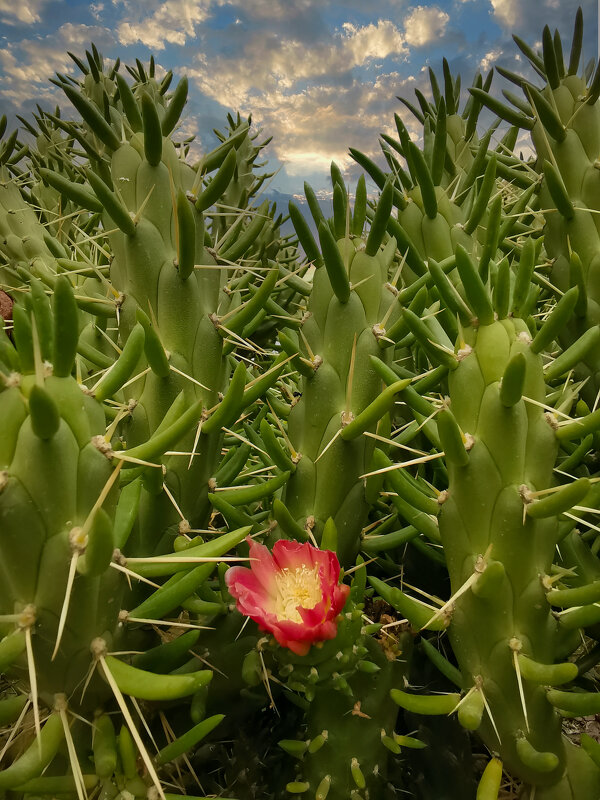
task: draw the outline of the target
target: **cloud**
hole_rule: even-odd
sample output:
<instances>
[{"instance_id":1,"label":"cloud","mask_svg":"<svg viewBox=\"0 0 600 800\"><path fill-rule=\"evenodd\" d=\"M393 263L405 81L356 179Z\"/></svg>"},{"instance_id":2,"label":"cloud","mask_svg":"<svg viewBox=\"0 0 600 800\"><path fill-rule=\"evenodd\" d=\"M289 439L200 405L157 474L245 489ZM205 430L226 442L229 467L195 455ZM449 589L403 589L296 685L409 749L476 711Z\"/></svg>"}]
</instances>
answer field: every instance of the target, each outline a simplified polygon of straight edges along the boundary
<instances>
[{"instance_id":1,"label":"cloud","mask_svg":"<svg viewBox=\"0 0 600 800\"><path fill-rule=\"evenodd\" d=\"M20 0L18 3L13 0L0 0L0 22L10 25L23 24L27 25L37 23L41 21L41 12L44 6L50 0Z\"/></svg>"},{"instance_id":2,"label":"cloud","mask_svg":"<svg viewBox=\"0 0 600 800\"><path fill-rule=\"evenodd\" d=\"M91 2L89 7L92 15L98 22L101 18L102 14L104 11L105 7L103 2L99 2L95 3Z\"/></svg>"},{"instance_id":3,"label":"cloud","mask_svg":"<svg viewBox=\"0 0 600 800\"><path fill-rule=\"evenodd\" d=\"M184 45L189 38L193 38L196 33L196 27L210 16L211 0L168 0L159 4L152 14L141 18L139 8L147 9L149 4L136 4L131 15L120 22L117 28L117 34L119 41L122 45L129 45L141 42L150 49L163 50L167 44Z\"/></svg>"},{"instance_id":4,"label":"cloud","mask_svg":"<svg viewBox=\"0 0 600 800\"><path fill-rule=\"evenodd\" d=\"M356 80L344 87L314 86L295 95L265 97L265 104L255 109L253 117L259 120L268 134L274 134L272 152L285 166L288 175L301 176L307 171L327 171L331 161L335 160L345 172L354 164L347 149L352 146L372 154L377 148L378 135L387 125L392 114L388 107L390 99L405 83L397 73L390 73L370 84Z\"/></svg>"},{"instance_id":5,"label":"cloud","mask_svg":"<svg viewBox=\"0 0 600 800\"><path fill-rule=\"evenodd\" d=\"M375 24L359 27L346 23L333 39L315 43L308 56L305 43L298 39L280 37L275 33L264 33L248 38L243 51L231 56L202 54L197 57L197 65L187 71L205 94L227 107L241 108L263 102L265 97L280 98L286 92L299 93L298 85L305 81L325 78L328 83L333 83L356 67L364 66L375 58L404 58L407 52L401 32L392 22L380 20Z\"/></svg>"},{"instance_id":6,"label":"cloud","mask_svg":"<svg viewBox=\"0 0 600 800\"><path fill-rule=\"evenodd\" d=\"M249 17L271 20L283 20L295 17L322 5L322 0L289 0L231 0L227 4L239 9Z\"/></svg>"},{"instance_id":7,"label":"cloud","mask_svg":"<svg viewBox=\"0 0 600 800\"><path fill-rule=\"evenodd\" d=\"M574 20L576 5L581 5L587 27L596 28L598 17L597 5L595 0L579 0L578 4L562 2L558 0L536 0L536 2L523 2L523 0L491 0L493 14L497 22L508 31L512 32L516 31L524 38L539 37L544 24L548 23L552 30L556 25L562 31L571 31Z\"/></svg>"},{"instance_id":8,"label":"cloud","mask_svg":"<svg viewBox=\"0 0 600 800\"><path fill-rule=\"evenodd\" d=\"M72 73L77 70L65 51L81 51L92 39L100 48L114 41L112 33L104 26L66 23L48 36L28 39L8 43L6 47L0 49L0 67L4 77L0 85L0 96L20 106L30 100L40 101L50 98L63 101L64 95L47 82L54 72Z\"/></svg>"},{"instance_id":9,"label":"cloud","mask_svg":"<svg viewBox=\"0 0 600 800\"><path fill-rule=\"evenodd\" d=\"M503 51L501 47L496 47L484 54L480 61L480 67L483 74L486 74L499 60L503 55Z\"/></svg>"},{"instance_id":10,"label":"cloud","mask_svg":"<svg viewBox=\"0 0 600 800\"><path fill-rule=\"evenodd\" d=\"M359 28L349 23L344 23L343 28L346 35L341 48L344 54L352 56L350 66L361 65L374 58L382 59L392 55L396 57L406 55L407 51L404 38L398 28L390 21L379 20L376 24L370 24Z\"/></svg>"},{"instance_id":11,"label":"cloud","mask_svg":"<svg viewBox=\"0 0 600 800\"><path fill-rule=\"evenodd\" d=\"M265 134L274 136L271 152L285 165L288 175L300 175L303 171L326 170L333 159L343 167L351 165L348 146L371 147L387 118L390 101L405 83L397 71L381 69L381 62L388 58L397 63L405 60L408 52L402 31L391 21L379 20L371 24L360 26L347 22L331 37L314 42L308 54L306 43L297 38L279 36L273 31L258 31L245 37L242 50L226 55L219 53L198 55L194 67L185 71L196 83L202 93L229 109L238 110L244 114L252 112L254 120L265 128Z\"/></svg>"},{"instance_id":12,"label":"cloud","mask_svg":"<svg viewBox=\"0 0 600 800\"><path fill-rule=\"evenodd\" d=\"M391 132L390 126L392 115L391 102L396 93L402 93L407 82L396 71L380 76L371 83L354 79L343 86L335 85L315 84L292 91L283 91L277 88L252 97L245 105L237 106L243 114L252 111L254 122L263 128L265 135L273 135L273 141L269 148L270 154L283 164L288 175L300 177L308 173L327 172L331 161L335 160L343 170L348 170L354 164L347 150L352 146L371 154L378 153L377 139L381 131ZM416 130L417 124L410 123Z\"/></svg>"},{"instance_id":13,"label":"cloud","mask_svg":"<svg viewBox=\"0 0 600 800\"><path fill-rule=\"evenodd\" d=\"M519 24L521 16L521 4L520 0L491 0L494 15L499 23L508 28L514 28Z\"/></svg>"},{"instance_id":14,"label":"cloud","mask_svg":"<svg viewBox=\"0 0 600 800\"><path fill-rule=\"evenodd\" d=\"M421 47L443 36L450 18L448 14L436 6L416 6L408 15L405 19L405 39L407 44L417 47Z\"/></svg>"}]
</instances>

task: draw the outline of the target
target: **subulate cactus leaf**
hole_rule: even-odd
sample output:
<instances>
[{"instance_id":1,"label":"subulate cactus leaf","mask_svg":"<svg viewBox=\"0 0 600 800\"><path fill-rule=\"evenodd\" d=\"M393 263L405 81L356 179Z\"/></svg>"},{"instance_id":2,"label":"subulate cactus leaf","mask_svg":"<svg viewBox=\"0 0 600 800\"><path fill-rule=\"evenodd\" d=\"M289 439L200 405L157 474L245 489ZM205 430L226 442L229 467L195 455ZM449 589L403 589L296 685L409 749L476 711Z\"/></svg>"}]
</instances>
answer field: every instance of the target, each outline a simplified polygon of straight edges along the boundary
<instances>
[{"instance_id":1,"label":"subulate cactus leaf","mask_svg":"<svg viewBox=\"0 0 600 800\"><path fill-rule=\"evenodd\" d=\"M101 209L105 210L117 226L128 236L134 236L136 228L135 224L129 212L114 191L111 190L100 177L90 170L86 170L86 176L88 181L100 203Z\"/></svg>"},{"instance_id":2,"label":"subulate cactus leaf","mask_svg":"<svg viewBox=\"0 0 600 800\"><path fill-rule=\"evenodd\" d=\"M27 695L17 695L4 698L0 702L0 720L3 725L9 725L17 722L28 701Z\"/></svg>"},{"instance_id":3,"label":"subulate cactus leaf","mask_svg":"<svg viewBox=\"0 0 600 800\"><path fill-rule=\"evenodd\" d=\"M79 329L78 311L71 285L67 277L59 276L54 286L53 310L54 314L53 363L53 374L58 377L65 377L71 374L76 353Z\"/></svg>"},{"instance_id":4,"label":"subulate cactus leaf","mask_svg":"<svg viewBox=\"0 0 600 800\"><path fill-rule=\"evenodd\" d=\"M145 461L149 461L160 456L180 439L200 418L203 410L203 400L198 400L186 409L179 418L167 427L160 431L156 431L153 436L144 443L128 449L127 453L128 457Z\"/></svg>"},{"instance_id":5,"label":"subulate cactus leaf","mask_svg":"<svg viewBox=\"0 0 600 800\"><path fill-rule=\"evenodd\" d=\"M108 654L105 658L106 665L115 682L121 691L130 696L147 700L173 700L191 695L211 680L213 673L209 670L203 670L183 675L160 675L134 667Z\"/></svg>"},{"instance_id":6,"label":"subulate cactus leaf","mask_svg":"<svg viewBox=\"0 0 600 800\"><path fill-rule=\"evenodd\" d=\"M156 758L158 764L164 764L172 761L190 750L194 747L223 721L225 715L219 714L210 717L199 723L166 747L159 751Z\"/></svg>"},{"instance_id":7,"label":"subulate cactus leaf","mask_svg":"<svg viewBox=\"0 0 600 800\"><path fill-rule=\"evenodd\" d=\"M227 319L226 326L227 330L235 333L242 332L246 325L248 325L264 305L268 297L272 294L279 276L279 272L271 261L270 268L259 287L255 290L250 298L241 306L239 310L234 312L232 316Z\"/></svg>"},{"instance_id":8,"label":"subulate cactus leaf","mask_svg":"<svg viewBox=\"0 0 600 800\"><path fill-rule=\"evenodd\" d=\"M21 368L24 373L33 373L35 366L34 357L33 336L31 322L26 310L19 306L15 306L12 311L13 321L13 337L19 353L19 360Z\"/></svg>"},{"instance_id":9,"label":"subulate cactus leaf","mask_svg":"<svg viewBox=\"0 0 600 800\"><path fill-rule=\"evenodd\" d=\"M135 656L133 660L133 666L159 673L168 673L178 668L187 660L188 652L196 643L200 635L200 630L191 630L183 633L173 640L157 646Z\"/></svg>"},{"instance_id":10,"label":"subulate cactus leaf","mask_svg":"<svg viewBox=\"0 0 600 800\"><path fill-rule=\"evenodd\" d=\"M134 561L130 558L127 562L131 570L144 577L159 577L184 572L190 567L186 559L195 558L200 559L207 558L214 559L225 554L245 539L250 532L250 527L243 527L221 535L213 539L183 551L177 551L169 553L162 557L158 556L154 558L150 556L146 559Z\"/></svg>"},{"instance_id":11,"label":"subulate cactus leaf","mask_svg":"<svg viewBox=\"0 0 600 800\"><path fill-rule=\"evenodd\" d=\"M403 317L407 325L429 358L435 363L442 365L451 370L455 369L458 363L457 359L454 353L448 350L436 337L423 321L409 308L402 310Z\"/></svg>"},{"instance_id":12,"label":"subulate cactus leaf","mask_svg":"<svg viewBox=\"0 0 600 800\"><path fill-rule=\"evenodd\" d=\"M120 141L117 135L96 107L81 93L68 84L63 84L62 88L70 101L97 136L108 149L112 151L118 149Z\"/></svg>"},{"instance_id":13,"label":"subulate cactus leaf","mask_svg":"<svg viewBox=\"0 0 600 800\"><path fill-rule=\"evenodd\" d=\"M436 608L409 596L394 587L390 586L374 576L370 576L369 580L379 595L410 621L417 630L426 627L430 630L444 631L447 626L447 620L442 616L438 617L434 622L430 622L436 614ZM429 712L433 713L443 713L441 712Z\"/></svg>"},{"instance_id":14,"label":"subulate cactus leaf","mask_svg":"<svg viewBox=\"0 0 600 800\"><path fill-rule=\"evenodd\" d=\"M29 397L29 410L33 432L42 439L46 440L51 438L57 431L60 424L60 417L58 409L51 396L47 393L43 387L34 384L31 390Z\"/></svg>"},{"instance_id":15,"label":"subulate cactus leaf","mask_svg":"<svg viewBox=\"0 0 600 800\"><path fill-rule=\"evenodd\" d=\"M356 188L354 205L352 219L352 233L356 236L360 237L363 231L366 218L367 206L367 199L366 182L363 174L358 179Z\"/></svg>"},{"instance_id":16,"label":"subulate cactus leaf","mask_svg":"<svg viewBox=\"0 0 600 800\"><path fill-rule=\"evenodd\" d=\"M273 517L280 527L286 536L302 541L305 540L307 533L295 520L285 505L279 498L275 497L273 500L272 509Z\"/></svg>"},{"instance_id":17,"label":"subulate cactus leaf","mask_svg":"<svg viewBox=\"0 0 600 800\"><path fill-rule=\"evenodd\" d=\"M518 113L482 89L472 87L468 90L477 100L487 107L494 113L510 124L526 130L531 130L534 125L534 120L522 113Z\"/></svg>"},{"instance_id":18,"label":"subulate cactus leaf","mask_svg":"<svg viewBox=\"0 0 600 800\"><path fill-rule=\"evenodd\" d=\"M600 601L600 581L595 581L592 583L572 588L560 589L550 589L546 596L549 603L554 606L566 608L586 605L590 603L594 603Z\"/></svg>"},{"instance_id":19,"label":"subulate cactus leaf","mask_svg":"<svg viewBox=\"0 0 600 800\"><path fill-rule=\"evenodd\" d=\"M553 139L560 143L565 141L567 135L566 130L560 118L547 100L533 85L527 88L528 93L532 100L533 105L539 117L542 124Z\"/></svg>"},{"instance_id":20,"label":"subulate cactus leaf","mask_svg":"<svg viewBox=\"0 0 600 800\"><path fill-rule=\"evenodd\" d=\"M456 265L459 272L466 296L472 310L482 325L488 325L492 322L494 313L489 296L485 289L483 282L470 256L462 246L458 245L455 252L456 258Z\"/></svg>"},{"instance_id":21,"label":"subulate cactus leaf","mask_svg":"<svg viewBox=\"0 0 600 800\"><path fill-rule=\"evenodd\" d=\"M464 229L467 234L473 233L480 222L489 203L492 193L495 189L496 169L496 158L493 154L488 161L480 188L472 208Z\"/></svg>"},{"instance_id":22,"label":"subulate cactus leaf","mask_svg":"<svg viewBox=\"0 0 600 800\"><path fill-rule=\"evenodd\" d=\"M347 267L331 231L325 223L321 223L318 231L321 248L323 252L323 258L329 279L333 290L340 303L347 303L350 297L350 286Z\"/></svg>"},{"instance_id":23,"label":"subulate cactus leaf","mask_svg":"<svg viewBox=\"0 0 600 800\"><path fill-rule=\"evenodd\" d=\"M62 721L58 711L54 711L47 719L40 732L25 752L8 767L2 770L0 774L0 785L4 790L18 787L30 780L39 776L52 761L64 739L64 730Z\"/></svg>"},{"instance_id":24,"label":"subulate cactus leaf","mask_svg":"<svg viewBox=\"0 0 600 800\"><path fill-rule=\"evenodd\" d=\"M110 716L107 714L99 714L94 719L93 756L95 769L99 778L108 779L116 772L118 756L116 742L116 736L114 726Z\"/></svg>"},{"instance_id":25,"label":"subulate cactus leaf","mask_svg":"<svg viewBox=\"0 0 600 800\"><path fill-rule=\"evenodd\" d=\"M346 213L348 206L348 199L342 183L334 182L332 203L333 207L333 230L336 239L343 239L346 231Z\"/></svg>"},{"instance_id":26,"label":"subulate cactus leaf","mask_svg":"<svg viewBox=\"0 0 600 800\"><path fill-rule=\"evenodd\" d=\"M426 214L431 220L436 218L438 210L438 203L434 185L429 168L421 151L414 143L410 142L409 147L410 155L412 164L415 171L415 176L421 191L421 195L424 208Z\"/></svg>"},{"instance_id":27,"label":"subulate cactus leaf","mask_svg":"<svg viewBox=\"0 0 600 800\"><path fill-rule=\"evenodd\" d=\"M566 631L574 631L582 628L594 626L600 621L600 607L594 603L571 609L567 609L560 615L560 628Z\"/></svg>"},{"instance_id":28,"label":"subulate cactus leaf","mask_svg":"<svg viewBox=\"0 0 600 800\"><path fill-rule=\"evenodd\" d=\"M561 77L558 64L557 55L554 46L552 34L548 25L545 25L542 34L542 47L544 68L550 86L555 89L559 86Z\"/></svg>"},{"instance_id":29,"label":"subulate cactus leaf","mask_svg":"<svg viewBox=\"0 0 600 800\"><path fill-rule=\"evenodd\" d=\"M517 753L526 766L539 773L553 773L559 765L558 757L554 753L548 752L541 752L534 748L526 737L523 736L517 739Z\"/></svg>"},{"instance_id":30,"label":"subulate cactus leaf","mask_svg":"<svg viewBox=\"0 0 600 800\"><path fill-rule=\"evenodd\" d=\"M547 348L550 343L557 337L559 332L563 327L571 316L576 304L578 295L578 290L575 285L565 293L560 299L551 313L536 334L531 344L531 348L534 353L538 353Z\"/></svg>"},{"instance_id":31,"label":"subulate cactus leaf","mask_svg":"<svg viewBox=\"0 0 600 800\"><path fill-rule=\"evenodd\" d=\"M290 200L288 207L290 216L300 243L309 261L319 267L322 262L322 257L311 231L299 208Z\"/></svg>"},{"instance_id":32,"label":"subulate cactus leaf","mask_svg":"<svg viewBox=\"0 0 600 800\"><path fill-rule=\"evenodd\" d=\"M0 641L0 668L4 673L10 667L24 651L26 646L25 634L22 630L18 630L5 637Z\"/></svg>"},{"instance_id":33,"label":"subulate cactus leaf","mask_svg":"<svg viewBox=\"0 0 600 800\"><path fill-rule=\"evenodd\" d=\"M177 265L180 278L185 281L192 273L194 269L196 253L196 220L192 211L190 201L184 192L180 189L177 194L176 206L177 210L177 230L178 234L177 247Z\"/></svg>"},{"instance_id":34,"label":"subulate cactus leaf","mask_svg":"<svg viewBox=\"0 0 600 800\"><path fill-rule=\"evenodd\" d=\"M554 686L573 681L577 676L578 672L576 664L572 662L565 662L558 664L541 664L530 659L520 652L517 658L521 675L525 680L548 686Z\"/></svg>"},{"instance_id":35,"label":"subulate cactus leaf","mask_svg":"<svg viewBox=\"0 0 600 800\"><path fill-rule=\"evenodd\" d=\"M187 99L188 91L188 80L187 76L183 76L177 85L172 95L162 120L161 127L163 137L169 136L179 121Z\"/></svg>"},{"instance_id":36,"label":"subulate cactus leaf","mask_svg":"<svg viewBox=\"0 0 600 800\"><path fill-rule=\"evenodd\" d=\"M137 755L136 747L128 728L123 724L119 731L117 742L120 762L124 776L130 780L136 777L137 771L136 767Z\"/></svg>"},{"instance_id":37,"label":"subulate cactus leaf","mask_svg":"<svg viewBox=\"0 0 600 800\"><path fill-rule=\"evenodd\" d=\"M575 212L573 204L568 194L561 176L556 167L551 162L547 161L544 164L544 175L548 189L559 212L566 220L573 220Z\"/></svg>"},{"instance_id":38,"label":"subulate cactus leaf","mask_svg":"<svg viewBox=\"0 0 600 800\"><path fill-rule=\"evenodd\" d=\"M476 800L498 800L500 790L502 781L502 762L497 758L492 758L486 766L478 785Z\"/></svg>"},{"instance_id":39,"label":"subulate cactus leaf","mask_svg":"<svg viewBox=\"0 0 600 800\"><path fill-rule=\"evenodd\" d=\"M442 298L447 309L456 314L458 314L463 322L468 322L472 316L471 311L450 281L441 267L434 259L429 259L429 268L432 279Z\"/></svg>"},{"instance_id":40,"label":"subulate cactus leaf","mask_svg":"<svg viewBox=\"0 0 600 800\"><path fill-rule=\"evenodd\" d=\"M439 650L428 640L424 637L421 637L420 646L430 660L438 670L456 686L461 689L463 688L463 677L459 670L441 654Z\"/></svg>"},{"instance_id":41,"label":"subulate cactus leaf","mask_svg":"<svg viewBox=\"0 0 600 800\"><path fill-rule=\"evenodd\" d=\"M462 699L457 710L457 717L459 722L466 730L475 731L480 727L485 708L484 698L482 693L479 689L470 690Z\"/></svg>"},{"instance_id":42,"label":"subulate cactus leaf","mask_svg":"<svg viewBox=\"0 0 600 800\"><path fill-rule=\"evenodd\" d=\"M41 358L44 360L50 360L52 356L53 320L51 305L41 281L34 279L31 282L31 297Z\"/></svg>"},{"instance_id":43,"label":"subulate cactus leaf","mask_svg":"<svg viewBox=\"0 0 600 800\"><path fill-rule=\"evenodd\" d=\"M390 409L393 404L395 396L409 385L410 381L408 378L397 382L389 386L374 400L365 408L350 422L341 431L341 438L347 441L351 441L371 427L383 417Z\"/></svg>"},{"instance_id":44,"label":"subulate cactus leaf","mask_svg":"<svg viewBox=\"0 0 600 800\"><path fill-rule=\"evenodd\" d=\"M267 221L267 214L269 203L266 199L257 210L253 213L253 217L250 223L242 234L236 237L235 241L223 251L219 250L219 256L226 261L235 261L243 255L258 238Z\"/></svg>"},{"instance_id":45,"label":"subulate cactus leaf","mask_svg":"<svg viewBox=\"0 0 600 800\"><path fill-rule=\"evenodd\" d=\"M250 531L256 532L256 524L254 519L243 510L233 505L218 494L209 492L208 498L211 506L221 513L226 522L228 527L240 527L247 526Z\"/></svg>"},{"instance_id":46,"label":"subulate cactus leaf","mask_svg":"<svg viewBox=\"0 0 600 800\"><path fill-rule=\"evenodd\" d=\"M283 472L294 472L295 466L290 456L282 446L278 440L269 422L266 419L261 422L260 429L261 437L264 445L271 459L277 468Z\"/></svg>"},{"instance_id":47,"label":"subulate cactus leaf","mask_svg":"<svg viewBox=\"0 0 600 800\"><path fill-rule=\"evenodd\" d=\"M145 334L144 327L138 322L130 334L124 347L118 358L93 390L95 397L99 400L103 400L114 395L130 377L142 354L144 348Z\"/></svg>"},{"instance_id":48,"label":"subulate cactus leaf","mask_svg":"<svg viewBox=\"0 0 600 800\"><path fill-rule=\"evenodd\" d=\"M422 695L409 693L399 689L392 689L390 693L392 700L405 709L414 713L427 715L450 714L455 711L460 700L460 695L456 693L452 693L436 695Z\"/></svg>"},{"instance_id":49,"label":"subulate cactus leaf","mask_svg":"<svg viewBox=\"0 0 600 800\"><path fill-rule=\"evenodd\" d=\"M136 132L141 131L143 126L142 119L137 102L129 85L122 75L116 74L116 81L119 91L119 98L122 104L128 121L133 131Z\"/></svg>"},{"instance_id":50,"label":"subulate cactus leaf","mask_svg":"<svg viewBox=\"0 0 600 800\"><path fill-rule=\"evenodd\" d=\"M589 490L590 486L589 480L585 478L581 478L557 491L543 498L527 504L526 509L528 516L536 519L540 519L562 513L568 510L578 503L585 497Z\"/></svg>"},{"instance_id":51,"label":"subulate cactus leaf","mask_svg":"<svg viewBox=\"0 0 600 800\"><path fill-rule=\"evenodd\" d=\"M145 355L151 368L156 375L161 378L169 377L170 371L169 359L155 328L146 314L140 308L136 308L136 320L140 323L143 328L145 333L143 346Z\"/></svg>"},{"instance_id":52,"label":"subulate cactus leaf","mask_svg":"<svg viewBox=\"0 0 600 800\"><path fill-rule=\"evenodd\" d=\"M93 577L103 574L111 562L114 550L113 531L113 521L101 508L96 513L87 533L87 539L84 552L78 560L77 569L81 574Z\"/></svg>"},{"instance_id":53,"label":"subulate cactus leaf","mask_svg":"<svg viewBox=\"0 0 600 800\"><path fill-rule=\"evenodd\" d=\"M582 439L590 433L596 431L600 425L600 415L595 411L591 413L559 428L556 435L559 440L564 441L569 441L575 439Z\"/></svg>"},{"instance_id":54,"label":"subulate cactus leaf","mask_svg":"<svg viewBox=\"0 0 600 800\"><path fill-rule=\"evenodd\" d=\"M590 735L585 732L581 734L580 741L581 746L592 759L597 766L600 767L600 750L599 743Z\"/></svg>"},{"instance_id":55,"label":"subulate cactus leaf","mask_svg":"<svg viewBox=\"0 0 600 800\"><path fill-rule=\"evenodd\" d=\"M235 370L228 389L227 393L213 412L203 424L205 433L218 430L224 425L226 425L233 421L238 414L242 404L242 400L246 383L246 372L244 364L240 363Z\"/></svg>"},{"instance_id":56,"label":"subulate cactus leaf","mask_svg":"<svg viewBox=\"0 0 600 800\"><path fill-rule=\"evenodd\" d=\"M141 99L141 110L143 126L143 132L144 152L146 159L150 165L156 167L161 163L162 151L162 136L161 125L155 105L148 93L143 92Z\"/></svg>"},{"instance_id":57,"label":"subulate cactus leaf","mask_svg":"<svg viewBox=\"0 0 600 800\"><path fill-rule=\"evenodd\" d=\"M381 193L370 228L365 247L365 253L369 256L373 256L377 254L382 243L389 218L392 210L393 188L391 181L388 181L384 186Z\"/></svg>"},{"instance_id":58,"label":"subulate cactus leaf","mask_svg":"<svg viewBox=\"0 0 600 800\"><path fill-rule=\"evenodd\" d=\"M289 471L280 473L280 474L260 484L245 488L226 490L220 493L220 500L231 503L234 506L244 506L256 502L272 495L278 489L286 483L290 475Z\"/></svg>"}]
</instances>

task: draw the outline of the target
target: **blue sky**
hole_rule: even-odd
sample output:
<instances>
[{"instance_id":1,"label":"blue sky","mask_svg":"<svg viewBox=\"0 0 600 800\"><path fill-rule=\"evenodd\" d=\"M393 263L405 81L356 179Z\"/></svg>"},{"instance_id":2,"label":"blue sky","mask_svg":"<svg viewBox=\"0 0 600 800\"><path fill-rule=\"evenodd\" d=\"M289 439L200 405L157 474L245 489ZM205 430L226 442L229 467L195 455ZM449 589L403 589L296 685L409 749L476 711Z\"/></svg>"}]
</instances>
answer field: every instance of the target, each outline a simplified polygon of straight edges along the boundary
<instances>
[{"instance_id":1,"label":"blue sky","mask_svg":"<svg viewBox=\"0 0 600 800\"><path fill-rule=\"evenodd\" d=\"M48 80L55 72L78 73L65 51L69 49L81 56L93 40L107 60L146 61L154 53L160 75L170 67L178 77L186 73L190 79L190 95L181 134L197 134L196 154L217 144L212 128L224 128L227 111L253 112L253 122L274 139L266 152L272 166L280 168L271 187L286 194L301 192L304 179L325 190L330 160L337 160L350 181L358 172L347 154L350 145L376 156L380 131L392 132L394 112L401 113L416 138L420 128L396 98L397 94L413 99L415 86L428 93L427 66L441 74L441 59L446 56L454 73L461 72L464 84L470 84L477 69L485 73L495 62L519 72L525 68L510 34L516 33L531 44L539 44L544 23L560 30L568 54L576 2L561 0L351 0L342 3L319 0L104 0L88 3L67 0L0 0L0 110L11 115L33 111L37 102L48 109L59 102L68 116L68 104ZM597 55L598 17L596 0L582 0L585 23L584 53L586 60ZM511 87L498 75L494 80L495 90Z\"/></svg>"}]
</instances>

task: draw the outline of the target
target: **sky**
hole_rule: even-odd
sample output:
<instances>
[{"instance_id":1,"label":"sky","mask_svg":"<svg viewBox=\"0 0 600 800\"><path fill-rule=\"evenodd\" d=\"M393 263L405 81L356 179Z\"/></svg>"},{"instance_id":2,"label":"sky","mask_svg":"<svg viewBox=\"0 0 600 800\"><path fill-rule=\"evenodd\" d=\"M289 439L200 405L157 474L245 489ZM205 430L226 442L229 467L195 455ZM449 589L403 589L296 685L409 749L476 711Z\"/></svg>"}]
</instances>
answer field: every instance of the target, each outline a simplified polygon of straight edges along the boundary
<instances>
[{"instance_id":1,"label":"sky","mask_svg":"<svg viewBox=\"0 0 600 800\"><path fill-rule=\"evenodd\" d=\"M393 113L400 113L415 139L419 136L419 125L397 99L398 94L414 101L415 86L429 96L428 66L441 76L442 57L447 57L454 74L461 73L463 84L469 85L478 70L485 74L496 63L520 73L526 65L510 35L514 32L533 46L540 46L543 24L559 29L568 55L577 3L570 0L382 0L165 0L100 0L91 3L72 0L0 0L0 113L29 115L37 103L50 110L59 102L65 117L72 113L64 95L47 81L55 72L80 74L65 52L69 50L82 57L92 40L109 64L119 55L122 62L147 61L154 53L158 76L172 68L177 79L185 73L190 81L189 99L180 131L181 136L196 134L196 156L218 144L213 128L225 129L227 112L252 113L253 125L274 139L264 152L276 174L271 182L271 190L287 195L300 193L306 179L318 190L327 191L329 164L335 159L349 182L360 173L347 151L351 146L377 157L379 133L394 133ZM581 0L585 23L584 60L598 56L598 0ZM493 90L515 88L496 75Z\"/></svg>"}]
</instances>

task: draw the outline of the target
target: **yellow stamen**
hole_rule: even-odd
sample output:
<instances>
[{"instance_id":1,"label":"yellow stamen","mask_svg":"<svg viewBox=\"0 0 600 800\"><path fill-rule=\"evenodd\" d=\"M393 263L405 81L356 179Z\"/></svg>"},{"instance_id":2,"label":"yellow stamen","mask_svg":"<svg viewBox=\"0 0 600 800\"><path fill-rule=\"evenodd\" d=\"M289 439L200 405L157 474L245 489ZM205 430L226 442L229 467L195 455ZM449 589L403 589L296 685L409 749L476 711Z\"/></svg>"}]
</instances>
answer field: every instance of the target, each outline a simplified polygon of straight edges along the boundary
<instances>
[{"instance_id":1,"label":"yellow stamen","mask_svg":"<svg viewBox=\"0 0 600 800\"><path fill-rule=\"evenodd\" d=\"M310 568L303 564L292 570L286 568L278 572L275 577L277 592L275 604L275 613L279 621L289 621L297 623L303 623L298 607L310 609L317 605L322 600L322 591L318 564Z\"/></svg>"}]
</instances>

